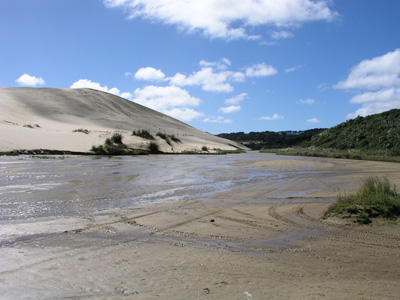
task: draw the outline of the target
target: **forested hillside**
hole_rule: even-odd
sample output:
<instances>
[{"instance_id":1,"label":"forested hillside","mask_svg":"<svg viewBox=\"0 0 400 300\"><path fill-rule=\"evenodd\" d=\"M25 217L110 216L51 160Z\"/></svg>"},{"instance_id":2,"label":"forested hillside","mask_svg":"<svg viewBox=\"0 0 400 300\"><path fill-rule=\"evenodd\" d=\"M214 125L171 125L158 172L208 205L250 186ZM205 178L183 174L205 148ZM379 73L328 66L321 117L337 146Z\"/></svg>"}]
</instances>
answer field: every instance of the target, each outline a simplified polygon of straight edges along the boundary
<instances>
[{"instance_id":1,"label":"forested hillside","mask_svg":"<svg viewBox=\"0 0 400 300\"><path fill-rule=\"evenodd\" d=\"M286 131L274 132L270 131L243 133L245 132L228 133L224 133L217 135L220 137L232 140L242 144L248 147L253 150L268 149L284 148L302 145L305 142L309 142L312 137L322 132L327 129L310 129L312 130L298 131Z\"/></svg>"},{"instance_id":2,"label":"forested hillside","mask_svg":"<svg viewBox=\"0 0 400 300\"><path fill-rule=\"evenodd\" d=\"M342 150L348 150L352 149L365 151L384 150L386 155L393 156L400 156L400 109L394 109L378 114L372 115L365 117L360 116L354 119L349 120L319 134L313 137L310 142L304 144L304 146L312 146L318 148L326 148Z\"/></svg>"}]
</instances>

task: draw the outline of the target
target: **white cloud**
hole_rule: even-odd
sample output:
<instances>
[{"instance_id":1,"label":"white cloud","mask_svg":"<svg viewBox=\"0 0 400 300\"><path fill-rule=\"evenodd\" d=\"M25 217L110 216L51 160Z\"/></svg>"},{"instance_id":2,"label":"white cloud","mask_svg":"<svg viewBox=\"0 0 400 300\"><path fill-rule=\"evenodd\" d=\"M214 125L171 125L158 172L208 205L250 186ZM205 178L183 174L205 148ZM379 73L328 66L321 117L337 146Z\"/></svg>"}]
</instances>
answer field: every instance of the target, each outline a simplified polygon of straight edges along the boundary
<instances>
[{"instance_id":1,"label":"white cloud","mask_svg":"<svg viewBox=\"0 0 400 300\"><path fill-rule=\"evenodd\" d=\"M251 77L258 77L275 75L277 72L277 70L273 67L264 63L259 63L261 64L256 64L252 66L247 68L245 74L246 72L246 76Z\"/></svg>"},{"instance_id":2,"label":"white cloud","mask_svg":"<svg viewBox=\"0 0 400 300\"><path fill-rule=\"evenodd\" d=\"M109 90L107 86L101 86L100 83L94 82L90 81L92 80L84 79L80 79L72 84L72 85L69 87L73 89L82 88L90 88L105 92L109 92Z\"/></svg>"},{"instance_id":3,"label":"white cloud","mask_svg":"<svg viewBox=\"0 0 400 300\"><path fill-rule=\"evenodd\" d=\"M313 99L307 98L309 99L302 100L304 99L300 99L298 102L298 103L306 105L311 105L315 103L316 101Z\"/></svg>"},{"instance_id":4,"label":"white cloud","mask_svg":"<svg viewBox=\"0 0 400 300\"><path fill-rule=\"evenodd\" d=\"M163 87L150 85L152 86L147 86L142 89L138 87L134 92L134 101L147 107L157 110L161 111L170 109L176 107L198 106L200 103L200 98L191 97L187 91L175 86L169 86Z\"/></svg>"},{"instance_id":5,"label":"white cloud","mask_svg":"<svg viewBox=\"0 0 400 300\"><path fill-rule=\"evenodd\" d=\"M293 33L286 31L275 31L271 33L271 38L275 40L280 39L285 39L292 38L294 36Z\"/></svg>"},{"instance_id":6,"label":"white cloud","mask_svg":"<svg viewBox=\"0 0 400 300\"><path fill-rule=\"evenodd\" d=\"M86 79L81 79L71 84L70 88L74 89L83 88L89 88L101 91L110 93L130 100L132 98L127 98L127 96L131 95L130 93L126 93L126 92L121 94L119 89L114 87L110 89L106 86L101 86L100 83L94 82L90 80Z\"/></svg>"},{"instance_id":7,"label":"white cloud","mask_svg":"<svg viewBox=\"0 0 400 300\"><path fill-rule=\"evenodd\" d=\"M223 123L228 124L233 122L234 121L230 119L226 119L221 116L220 116L216 118L206 118L202 121L204 122L219 123Z\"/></svg>"},{"instance_id":8,"label":"white cloud","mask_svg":"<svg viewBox=\"0 0 400 300\"><path fill-rule=\"evenodd\" d=\"M170 84L180 86L201 86L203 90L208 91L225 92L229 92L233 91L233 86L228 82L240 82L244 80L244 74L239 72L225 71L220 72L216 72L210 67L204 67L199 71L187 76L180 73L175 74L173 77L169 78Z\"/></svg>"},{"instance_id":9,"label":"white cloud","mask_svg":"<svg viewBox=\"0 0 400 300\"><path fill-rule=\"evenodd\" d=\"M317 118L310 118L312 119L308 119L307 122L307 123L311 124L315 124L320 123L320 120Z\"/></svg>"},{"instance_id":10,"label":"white cloud","mask_svg":"<svg viewBox=\"0 0 400 300\"><path fill-rule=\"evenodd\" d=\"M284 119L284 116L279 115L276 113L272 116L264 116L259 118L259 120L265 120L269 121L278 120Z\"/></svg>"},{"instance_id":11,"label":"white cloud","mask_svg":"<svg viewBox=\"0 0 400 300\"><path fill-rule=\"evenodd\" d=\"M195 110L187 108L171 108L173 109L169 109L163 110L163 113L172 117L176 119L178 119L182 121L187 122L202 116L204 115L203 113L195 111Z\"/></svg>"},{"instance_id":12,"label":"white cloud","mask_svg":"<svg viewBox=\"0 0 400 300\"><path fill-rule=\"evenodd\" d=\"M227 69L228 66L232 66L230 65L232 64L230 60L226 58L223 58L219 60L221 61L215 62L209 62L205 60L201 60L199 64L200 66L205 67L209 67L223 70Z\"/></svg>"},{"instance_id":13,"label":"white cloud","mask_svg":"<svg viewBox=\"0 0 400 300\"><path fill-rule=\"evenodd\" d=\"M354 118L358 116L365 116L369 115L383 112L392 109L396 108L400 108L400 88L392 88L388 89L383 89L376 92L366 92L362 94L359 94L351 98L349 102L357 104L362 104L362 107L357 110L356 112L348 114L346 117L348 119Z\"/></svg>"},{"instance_id":14,"label":"white cloud","mask_svg":"<svg viewBox=\"0 0 400 300\"><path fill-rule=\"evenodd\" d=\"M246 98L248 94L246 93L242 93L238 95L231 98L224 100L225 104L237 105L238 104Z\"/></svg>"},{"instance_id":15,"label":"white cloud","mask_svg":"<svg viewBox=\"0 0 400 300\"><path fill-rule=\"evenodd\" d=\"M145 19L175 26L188 32L201 32L206 36L212 38L220 38L229 40L236 39L257 39L259 36L248 34L247 29L259 26L266 25L277 27L282 27L297 26L305 22L320 20L325 20L330 21L338 14L330 9L331 0L260 0L256 1L252 0L230 0L232 1L221 0L103 0L106 7L120 7L126 10L131 18L141 17Z\"/></svg>"},{"instance_id":16,"label":"white cloud","mask_svg":"<svg viewBox=\"0 0 400 300\"><path fill-rule=\"evenodd\" d=\"M44 85L45 83L46 82L42 79L44 78L40 78L33 76L29 75L25 73L26 74L21 75L18 79L15 80L15 82L22 86L29 86L34 87L38 85Z\"/></svg>"},{"instance_id":17,"label":"white cloud","mask_svg":"<svg viewBox=\"0 0 400 300\"><path fill-rule=\"evenodd\" d=\"M362 94L359 94L351 98L350 101L352 103L358 103L379 102L400 101L400 88L391 88L389 89L383 89L377 92L366 92Z\"/></svg>"},{"instance_id":18,"label":"white cloud","mask_svg":"<svg viewBox=\"0 0 400 300\"><path fill-rule=\"evenodd\" d=\"M165 74L159 69L155 70L157 69L150 67L144 67L146 68L141 68L135 73L134 77L138 80L155 81L161 81L165 79Z\"/></svg>"},{"instance_id":19,"label":"white cloud","mask_svg":"<svg viewBox=\"0 0 400 300\"><path fill-rule=\"evenodd\" d=\"M347 79L336 84L333 88L348 90L356 90L360 93L351 98L350 102L354 104L359 104L363 105L356 112L348 114L346 118L353 118L359 115L364 116L381 112L395 108L400 108L400 48L396 50L368 60L364 60L352 68L350 73Z\"/></svg>"},{"instance_id":20,"label":"white cloud","mask_svg":"<svg viewBox=\"0 0 400 300\"><path fill-rule=\"evenodd\" d=\"M200 99L191 96L187 91L175 86L168 86L164 87L156 86L147 86L142 89L139 88L135 90L133 101L140 104L175 118L184 121L190 121L196 118L203 116L203 113L187 108L193 106L198 106L200 103Z\"/></svg>"},{"instance_id":21,"label":"white cloud","mask_svg":"<svg viewBox=\"0 0 400 300\"><path fill-rule=\"evenodd\" d=\"M221 112L227 114L237 112L241 110L241 106L231 106L227 107L222 107L218 110Z\"/></svg>"},{"instance_id":22,"label":"white cloud","mask_svg":"<svg viewBox=\"0 0 400 300\"><path fill-rule=\"evenodd\" d=\"M132 73L128 71L124 73L125 76L129 76L133 74Z\"/></svg>"},{"instance_id":23,"label":"white cloud","mask_svg":"<svg viewBox=\"0 0 400 300\"><path fill-rule=\"evenodd\" d=\"M121 93L120 97L130 100L131 100L133 96L132 95L132 94L128 92L124 92L122 93Z\"/></svg>"},{"instance_id":24,"label":"white cloud","mask_svg":"<svg viewBox=\"0 0 400 300\"><path fill-rule=\"evenodd\" d=\"M293 72L300 69L302 66L303 65L299 65L289 68L285 69L284 71L287 73Z\"/></svg>"},{"instance_id":25,"label":"white cloud","mask_svg":"<svg viewBox=\"0 0 400 300\"><path fill-rule=\"evenodd\" d=\"M352 69L347 79L338 83L334 87L338 89L351 89L374 90L396 86L400 88L400 48L394 51L372 59L363 61Z\"/></svg>"}]
</instances>

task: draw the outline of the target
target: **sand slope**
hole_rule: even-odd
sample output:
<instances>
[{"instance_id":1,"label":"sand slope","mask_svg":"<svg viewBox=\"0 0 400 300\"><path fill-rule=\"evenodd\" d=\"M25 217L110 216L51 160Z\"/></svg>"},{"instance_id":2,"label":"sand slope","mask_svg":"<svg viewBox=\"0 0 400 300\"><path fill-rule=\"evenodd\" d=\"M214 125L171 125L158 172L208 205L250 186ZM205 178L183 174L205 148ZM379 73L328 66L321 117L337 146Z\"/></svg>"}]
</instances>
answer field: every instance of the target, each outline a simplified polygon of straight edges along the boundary
<instances>
[{"instance_id":1,"label":"sand slope","mask_svg":"<svg viewBox=\"0 0 400 300\"><path fill-rule=\"evenodd\" d=\"M180 152L188 150L200 150L204 145L210 149L217 148L227 150L233 150L244 147L231 141L226 140L201 131L170 117L135 103L111 94L91 89L28 88L0 88L0 151L42 149L64 151L88 152L92 146L102 144L106 138L117 132L122 133L124 143L133 148L146 148L149 141L135 136L131 136L132 130L146 129L154 135L158 132L174 135L183 142L169 145L163 140L157 137L156 141L163 152ZM87 129L89 133L80 132L79 129Z\"/></svg>"}]
</instances>

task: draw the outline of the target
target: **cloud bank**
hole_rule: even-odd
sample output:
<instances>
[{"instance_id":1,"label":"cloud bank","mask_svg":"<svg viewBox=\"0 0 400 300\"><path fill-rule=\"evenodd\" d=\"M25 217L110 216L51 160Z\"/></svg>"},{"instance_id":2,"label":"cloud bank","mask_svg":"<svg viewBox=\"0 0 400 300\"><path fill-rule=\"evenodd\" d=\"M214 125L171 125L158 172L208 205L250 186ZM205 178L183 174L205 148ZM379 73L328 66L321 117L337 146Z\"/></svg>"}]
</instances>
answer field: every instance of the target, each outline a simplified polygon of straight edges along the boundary
<instances>
[{"instance_id":1,"label":"cloud bank","mask_svg":"<svg viewBox=\"0 0 400 300\"><path fill-rule=\"evenodd\" d=\"M199 32L210 38L219 38L228 40L243 39L259 39L259 35L249 35L248 29L260 26L267 25L279 28L297 26L307 22L320 20L329 21L336 17L337 13L329 8L331 1L327 0L238 0L227 1L223 0L110 0L103 0L106 7L112 8L119 7L124 9L128 14L129 18L139 18L175 26L179 29L190 33ZM292 36L286 31L277 31L276 38L287 38Z\"/></svg>"},{"instance_id":2,"label":"cloud bank","mask_svg":"<svg viewBox=\"0 0 400 300\"><path fill-rule=\"evenodd\" d=\"M364 116L381 112L395 108L400 108L400 48L382 55L368 60L364 60L352 68L346 80L341 81L333 87L337 89L350 90L355 90L359 93L351 98L349 102L363 105L355 112L347 115L347 118L354 118L359 115Z\"/></svg>"}]
</instances>

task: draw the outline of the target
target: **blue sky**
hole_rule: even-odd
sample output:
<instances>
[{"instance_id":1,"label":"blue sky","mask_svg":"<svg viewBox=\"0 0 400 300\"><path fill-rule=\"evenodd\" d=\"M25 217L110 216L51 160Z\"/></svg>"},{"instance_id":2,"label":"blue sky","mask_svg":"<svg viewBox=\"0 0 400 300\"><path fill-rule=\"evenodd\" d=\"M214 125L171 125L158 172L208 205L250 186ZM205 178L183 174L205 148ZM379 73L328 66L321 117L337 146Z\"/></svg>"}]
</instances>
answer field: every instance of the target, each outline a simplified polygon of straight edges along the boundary
<instances>
[{"instance_id":1,"label":"blue sky","mask_svg":"<svg viewBox=\"0 0 400 300\"><path fill-rule=\"evenodd\" d=\"M45 0L0 0L0 86L24 86L69 88L90 87L113 93L172 116L201 130L216 134L221 132L300 130L333 126L358 115L367 115L400 107L400 0L279 0Z\"/></svg>"}]
</instances>

